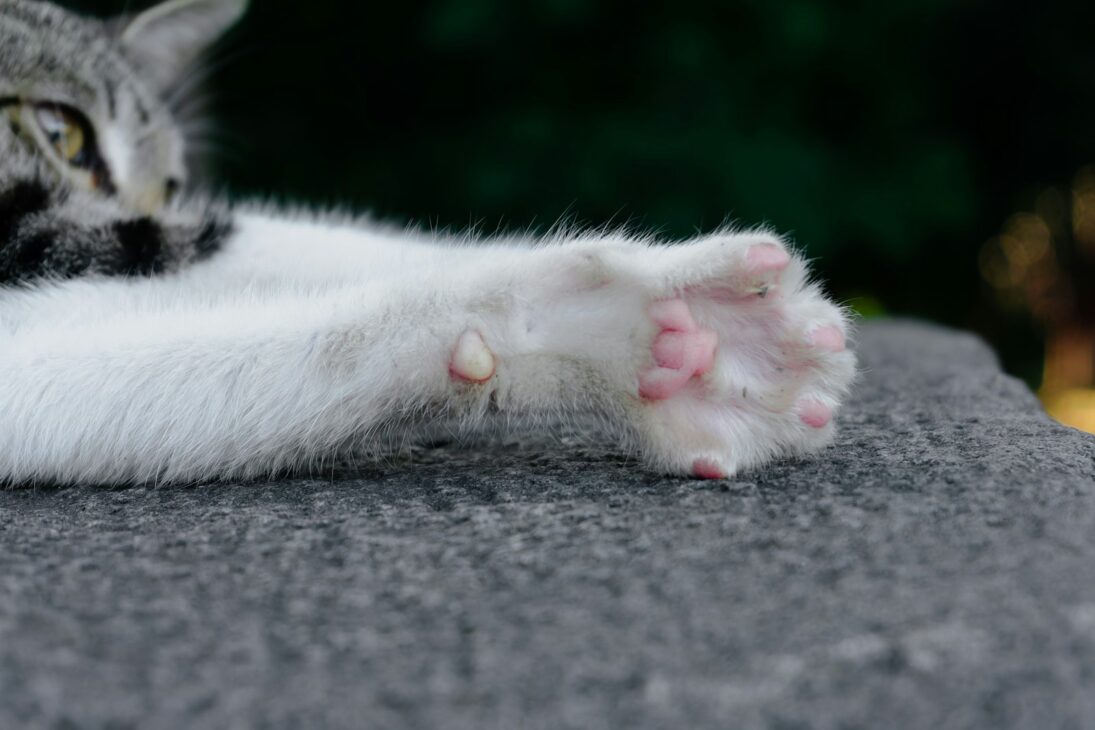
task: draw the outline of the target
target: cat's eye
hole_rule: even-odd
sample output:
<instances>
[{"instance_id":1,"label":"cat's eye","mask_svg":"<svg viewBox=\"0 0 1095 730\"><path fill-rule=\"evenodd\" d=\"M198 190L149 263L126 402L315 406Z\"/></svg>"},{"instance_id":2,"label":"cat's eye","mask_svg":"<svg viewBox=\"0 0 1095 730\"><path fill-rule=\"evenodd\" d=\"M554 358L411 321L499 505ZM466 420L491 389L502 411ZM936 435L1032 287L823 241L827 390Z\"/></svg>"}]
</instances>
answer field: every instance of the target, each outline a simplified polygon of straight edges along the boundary
<instances>
[{"instance_id":1,"label":"cat's eye","mask_svg":"<svg viewBox=\"0 0 1095 730\"><path fill-rule=\"evenodd\" d=\"M78 111L64 104L52 103L40 103L33 106L33 117L45 141L62 161L88 175L91 185L107 195L113 194L115 190L109 171L99 152L93 127L86 117Z\"/></svg>"},{"instance_id":2,"label":"cat's eye","mask_svg":"<svg viewBox=\"0 0 1095 730\"><path fill-rule=\"evenodd\" d=\"M76 117L74 113L59 106L41 105L35 109L35 117L43 133L61 159L77 167L87 167L90 157L88 150L89 135L83 120Z\"/></svg>"}]
</instances>

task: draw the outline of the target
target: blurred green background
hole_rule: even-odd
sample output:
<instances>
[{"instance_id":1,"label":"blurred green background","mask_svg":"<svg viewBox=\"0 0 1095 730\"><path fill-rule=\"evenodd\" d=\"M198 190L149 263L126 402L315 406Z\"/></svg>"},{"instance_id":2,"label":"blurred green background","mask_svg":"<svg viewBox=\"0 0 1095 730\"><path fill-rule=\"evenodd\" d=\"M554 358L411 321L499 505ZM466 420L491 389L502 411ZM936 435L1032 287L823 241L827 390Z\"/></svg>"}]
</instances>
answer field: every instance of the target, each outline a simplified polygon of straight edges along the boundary
<instances>
[{"instance_id":1,"label":"blurred green background","mask_svg":"<svg viewBox=\"0 0 1095 730\"><path fill-rule=\"evenodd\" d=\"M888 0L884 2L822 2L815 0L631 0L433 0L390 2L255 0L247 18L214 55L208 91L217 126L209 138L214 179L234 194L369 209L381 218L439 227L479 226L484 231L545 228L563 217L596 226L614 221L681 237L724 223L771 224L809 252L834 294L864 314L914 315L978 331L999 349L1008 368L1037 387L1042 377L1044 321L991 286L983 273L983 249L1016 211L1033 210L1046 188L1070 185L1078 171L1095 160L1095 3L964 0ZM84 2L82 8L106 15L129 3Z\"/></svg>"}]
</instances>

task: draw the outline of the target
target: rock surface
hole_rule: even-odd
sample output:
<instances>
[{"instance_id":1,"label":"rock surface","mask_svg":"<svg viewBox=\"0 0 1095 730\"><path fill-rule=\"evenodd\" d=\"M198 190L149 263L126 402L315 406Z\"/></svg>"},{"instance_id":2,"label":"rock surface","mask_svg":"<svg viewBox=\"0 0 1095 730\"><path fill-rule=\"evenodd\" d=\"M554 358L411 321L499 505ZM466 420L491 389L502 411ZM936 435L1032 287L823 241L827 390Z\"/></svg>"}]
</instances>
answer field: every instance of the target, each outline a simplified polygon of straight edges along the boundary
<instances>
[{"instance_id":1,"label":"rock surface","mask_svg":"<svg viewBox=\"0 0 1095 730\"><path fill-rule=\"evenodd\" d=\"M903 322L864 327L859 346L865 370L835 446L814 462L786 463L721 484L663 479L604 448L571 441L547 450L525 442L471 450L437 447L391 463L275 483L168 488L25 490L0 492L0 727L737 728L766 727L1095 727L1095 438L1052 424L1025 386L1001 373L989 349L970 336Z\"/></svg>"}]
</instances>

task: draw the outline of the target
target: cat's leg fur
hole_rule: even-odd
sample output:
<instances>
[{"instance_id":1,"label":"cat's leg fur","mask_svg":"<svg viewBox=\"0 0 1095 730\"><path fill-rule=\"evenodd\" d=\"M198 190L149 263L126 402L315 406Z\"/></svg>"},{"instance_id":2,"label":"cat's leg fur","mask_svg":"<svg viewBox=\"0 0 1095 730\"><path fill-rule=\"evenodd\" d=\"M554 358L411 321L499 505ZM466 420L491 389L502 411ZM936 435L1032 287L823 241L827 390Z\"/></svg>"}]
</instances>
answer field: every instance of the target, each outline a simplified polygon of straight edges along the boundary
<instances>
[{"instance_id":1,"label":"cat's leg fur","mask_svg":"<svg viewBox=\"0 0 1095 730\"><path fill-rule=\"evenodd\" d=\"M846 325L842 314L804 280L804 266L769 235L716 235L674 247L592 238L536 248L504 248L377 284L324 291L275 287L212 294L195 283L201 272L144 281L77 281L0 294L0 477L16 482L182 480L263 474L305 464L352 442L374 447L383 430L435 418L452 419L471 429L495 413L511 419L531 414L594 411L635 444L649 464L672 473L723 476L781 455L812 452L832 439L831 419L854 371L854 359L843 348Z\"/></svg>"},{"instance_id":2,"label":"cat's leg fur","mask_svg":"<svg viewBox=\"0 0 1095 730\"><path fill-rule=\"evenodd\" d=\"M468 297L458 287L399 285L325 295L245 292L232 299L208 300L171 277L141 281L79 281L0 293L0 309L6 316L0 342L0 479L11 483L177 481L261 475L313 463L360 439L372 444L387 426L428 415L473 417L479 395L458 385L447 370L452 347L469 323Z\"/></svg>"}]
</instances>

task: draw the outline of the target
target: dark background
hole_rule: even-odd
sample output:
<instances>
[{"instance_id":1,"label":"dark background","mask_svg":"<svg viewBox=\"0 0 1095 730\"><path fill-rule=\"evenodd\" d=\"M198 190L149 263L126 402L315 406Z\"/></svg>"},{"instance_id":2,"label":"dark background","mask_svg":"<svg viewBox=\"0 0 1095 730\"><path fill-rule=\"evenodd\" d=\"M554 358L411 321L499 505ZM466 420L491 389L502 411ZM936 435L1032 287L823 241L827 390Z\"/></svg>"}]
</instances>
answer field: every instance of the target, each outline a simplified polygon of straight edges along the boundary
<instances>
[{"instance_id":1,"label":"dark background","mask_svg":"<svg viewBox=\"0 0 1095 730\"><path fill-rule=\"evenodd\" d=\"M217 127L208 137L215 179L234 194L369 209L382 218L440 227L478 226L486 232L547 227L562 217L594 225L617 222L680 237L730 220L745 225L769 223L806 249L836 296L862 313L915 315L981 332L1000 350L1007 367L1037 387L1041 377L1043 326L1023 303L990 287L982 273L985 246L1017 211L1033 210L1045 189L1064 190L1095 156L1095 3L906 0L880 2L635 0L444 0L385 2L256 0L249 15L213 56L208 92ZM83 2L70 5L106 15L127 3Z\"/></svg>"}]
</instances>

